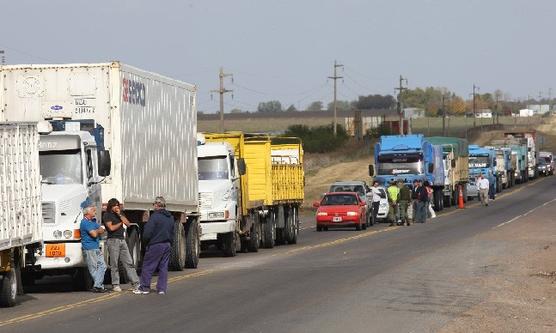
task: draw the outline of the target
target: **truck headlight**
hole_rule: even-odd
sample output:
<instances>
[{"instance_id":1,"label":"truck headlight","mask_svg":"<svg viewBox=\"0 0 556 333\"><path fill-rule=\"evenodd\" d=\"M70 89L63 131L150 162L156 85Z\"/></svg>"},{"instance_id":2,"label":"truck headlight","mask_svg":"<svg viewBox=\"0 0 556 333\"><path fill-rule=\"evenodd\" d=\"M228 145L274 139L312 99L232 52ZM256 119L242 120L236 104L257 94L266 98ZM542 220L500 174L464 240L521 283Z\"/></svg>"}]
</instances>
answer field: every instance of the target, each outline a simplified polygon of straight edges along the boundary
<instances>
[{"instance_id":1,"label":"truck headlight","mask_svg":"<svg viewBox=\"0 0 556 333\"><path fill-rule=\"evenodd\" d=\"M359 214L356 212L352 211L348 211L347 214L347 216L356 216Z\"/></svg>"},{"instance_id":2,"label":"truck headlight","mask_svg":"<svg viewBox=\"0 0 556 333\"><path fill-rule=\"evenodd\" d=\"M317 216L327 216L328 215L327 212L317 212Z\"/></svg>"},{"instance_id":3,"label":"truck headlight","mask_svg":"<svg viewBox=\"0 0 556 333\"><path fill-rule=\"evenodd\" d=\"M66 230L63 232L63 236L67 239L69 239L73 236L73 232L70 230Z\"/></svg>"},{"instance_id":4,"label":"truck headlight","mask_svg":"<svg viewBox=\"0 0 556 333\"><path fill-rule=\"evenodd\" d=\"M62 236L62 231L58 230L55 230L53 233L53 237L57 239L60 239Z\"/></svg>"},{"instance_id":5,"label":"truck headlight","mask_svg":"<svg viewBox=\"0 0 556 333\"><path fill-rule=\"evenodd\" d=\"M222 199L224 201L229 201L231 198L231 192L232 191L228 190L224 193L223 192Z\"/></svg>"}]
</instances>

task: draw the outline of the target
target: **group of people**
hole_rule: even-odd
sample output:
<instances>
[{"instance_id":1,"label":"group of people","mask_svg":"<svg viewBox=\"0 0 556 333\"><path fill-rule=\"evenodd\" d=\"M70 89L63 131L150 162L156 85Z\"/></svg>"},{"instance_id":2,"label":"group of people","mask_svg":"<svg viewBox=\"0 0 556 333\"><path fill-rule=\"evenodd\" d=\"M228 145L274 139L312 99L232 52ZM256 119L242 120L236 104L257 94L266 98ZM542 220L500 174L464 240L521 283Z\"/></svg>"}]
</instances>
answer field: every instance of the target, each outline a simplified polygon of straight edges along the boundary
<instances>
[{"instance_id":1,"label":"group of people","mask_svg":"<svg viewBox=\"0 0 556 333\"><path fill-rule=\"evenodd\" d=\"M102 293L110 291L104 287L104 276L107 268L103 252L100 247L100 241L104 234L107 234L105 245L108 251L112 288L113 292L121 292L120 281L120 266L124 270L131 283L131 290L135 294L149 294L153 274L158 270L158 277L156 289L157 293L163 295L167 292L168 266L174 234L174 218L166 209L166 200L162 197L157 197L153 204L154 212L144 226L142 235L143 243L146 249L141 270L141 277L139 278L125 239L125 229L131 226L129 220L122 214L120 202L114 198L108 201L107 208L104 214L102 224L97 221L96 216L97 210L95 206L87 205L83 209L84 217L80 225L81 240L83 253L90 274L94 282L92 291L96 293Z\"/></svg>"},{"instance_id":2,"label":"group of people","mask_svg":"<svg viewBox=\"0 0 556 333\"><path fill-rule=\"evenodd\" d=\"M419 223L425 223L428 218L436 218L432 203L433 201L433 189L428 181L414 180L412 189L401 180L390 182L386 190L389 206L388 218L391 222L390 226L399 225L405 225L409 226L412 222ZM373 197L373 202L371 211L373 223L378 213L380 198L380 194L378 190L379 182L375 181L371 189Z\"/></svg>"}]
</instances>

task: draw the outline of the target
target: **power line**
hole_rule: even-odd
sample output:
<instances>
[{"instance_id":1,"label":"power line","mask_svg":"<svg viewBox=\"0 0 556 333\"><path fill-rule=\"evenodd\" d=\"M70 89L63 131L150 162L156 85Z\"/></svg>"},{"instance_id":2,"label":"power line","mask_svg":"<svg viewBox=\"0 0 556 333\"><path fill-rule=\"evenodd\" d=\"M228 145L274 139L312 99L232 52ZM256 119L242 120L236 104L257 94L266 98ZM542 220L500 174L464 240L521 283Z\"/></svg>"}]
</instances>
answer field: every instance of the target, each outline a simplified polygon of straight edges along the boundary
<instances>
[{"instance_id":1,"label":"power line","mask_svg":"<svg viewBox=\"0 0 556 333\"><path fill-rule=\"evenodd\" d=\"M1 48L9 50L14 51L17 53L33 58L44 61L53 63L56 62L50 59L35 55L26 51L25 51L4 45L0 45Z\"/></svg>"},{"instance_id":2,"label":"power line","mask_svg":"<svg viewBox=\"0 0 556 333\"><path fill-rule=\"evenodd\" d=\"M263 92L247 87L240 85L236 83L231 83L235 86L242 89L255 93L262 95L268 95L267 93Z\"/></svg>"}]
</instances>

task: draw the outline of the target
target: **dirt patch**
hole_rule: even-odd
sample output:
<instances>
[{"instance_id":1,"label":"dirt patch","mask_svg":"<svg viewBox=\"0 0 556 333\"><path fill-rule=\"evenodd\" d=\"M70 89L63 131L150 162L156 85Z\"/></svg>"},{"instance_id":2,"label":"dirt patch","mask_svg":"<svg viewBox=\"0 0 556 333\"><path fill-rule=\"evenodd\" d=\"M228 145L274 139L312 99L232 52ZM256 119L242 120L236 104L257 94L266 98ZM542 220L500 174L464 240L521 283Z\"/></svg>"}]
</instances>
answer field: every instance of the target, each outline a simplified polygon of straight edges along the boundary
<instances>
[{"instance_id":1,"label":"dirt patch","mask_svg":"<svg viewBox=\"0 0 556 333\"><path fill-rule=\"evenodd\" d=\"M511 242L512 246L508 253L503 257L496 258L496 269L485 270L479 282L474 283L474 287L478 288L488 295L484 301L473 307L445 326L440 332L556 332L556 274L554 270L556 266L556 247L555 232L556 222L550 218L556 209L552 208L545 208L541 219L537 216L517 222L513 225L499 229L490 233L485 240L496 242Z\"/></svg>"}]
</instances>

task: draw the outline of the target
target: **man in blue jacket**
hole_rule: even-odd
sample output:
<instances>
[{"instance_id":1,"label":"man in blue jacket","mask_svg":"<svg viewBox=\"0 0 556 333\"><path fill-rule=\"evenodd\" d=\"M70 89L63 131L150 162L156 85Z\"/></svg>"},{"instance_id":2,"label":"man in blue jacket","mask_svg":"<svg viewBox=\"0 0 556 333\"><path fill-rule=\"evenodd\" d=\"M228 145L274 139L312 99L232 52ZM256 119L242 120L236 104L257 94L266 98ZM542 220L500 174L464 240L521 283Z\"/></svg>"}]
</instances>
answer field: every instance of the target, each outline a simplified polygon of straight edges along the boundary
<instances>
[{"instance_id":1,"label":"man in blue jacket","mask_svg":"<svg viewBox=\"0 0 556 333\"><path fill-rule=\"evenodd\" d=\"M171 250L171 245L173 241L174 229L174 219L170 212L165 209L166 205L166 200L162 197L156 197L154 204L154 212L150 217L143 230L143 239L146 245L146 251L144 256L139 288L133 291L136 294L149 294L153 274L157 268L159 272L157 284L157 293L163 295L167 292L168 266Z\"/></svg>"},{"instance_id":2,"label":"man in blue jacket","mask_svg":"<svg viewBox=\"0 0 556 333\"><path fill-rule=\"evenodd\" d=\"M94 206L86 205L83 209L83 218L80 224L80 231L83 254L87 264L89 272L94 281L93 292L100 293L107 292L103 284L106 266L103 253L100 249L100 237L105 231L105 227L100 225L95 218L96 214L96 209Z\"/></svg>"}]
</instances>

